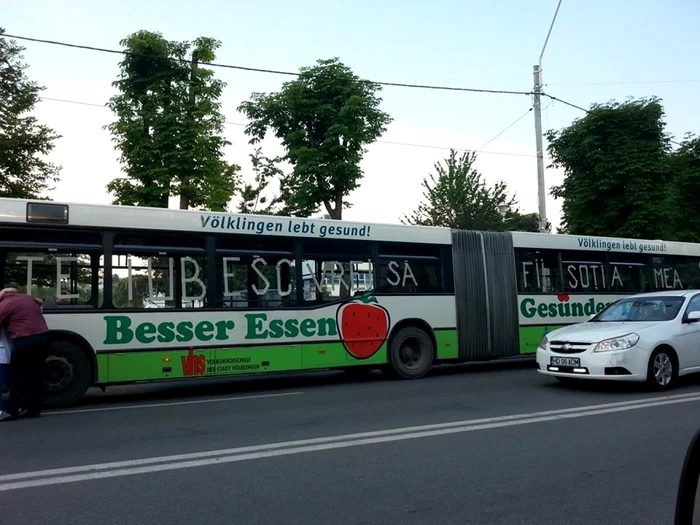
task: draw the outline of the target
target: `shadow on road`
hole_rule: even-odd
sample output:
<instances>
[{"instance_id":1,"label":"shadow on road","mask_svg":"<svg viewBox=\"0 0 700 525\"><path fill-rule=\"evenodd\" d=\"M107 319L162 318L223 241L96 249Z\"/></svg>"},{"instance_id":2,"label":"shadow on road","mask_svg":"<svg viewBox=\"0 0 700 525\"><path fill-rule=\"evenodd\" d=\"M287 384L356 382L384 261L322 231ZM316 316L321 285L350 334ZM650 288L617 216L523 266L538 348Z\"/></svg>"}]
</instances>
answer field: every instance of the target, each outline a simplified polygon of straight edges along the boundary
<instances>
[{"instance_id":1,"label":"shadow on road","mask_svg":"<svg viewBox=\"0 0 700 525\"><path fill-rule=\"evenodd\" d=\"M652 395L657 395L679 393L685 393L686 390L700 386L700 375L690 375L679 378L677 385L671 391L655 391L649 388L643 383L635 382L613 381L593 381L579 380L566 384L560 383L554 378L543 387L552 390L579 392L589 392L615 394L645 393Z\"/></svg>"},{"instance_id":2,"label":"shadow on road","mask_svg":"<svg viewBox=\"0 0 700 525\"><path fill-rule=\"evenodd\" d=\"M361 385L393 381L380 371L353 373L324 370L320 371L297 372L233 377L181 380L110 386L106 392L93 388L75 408L83 408L138 403L179 402L209 397L261 395L344 385ZM424 380L458 376L495 373L499 375L498 380L508 380L508 371L532 369L533 385L555 395L595 393L612 396L645 393L651 396L660 394L648 390L644 384L623 382L582 380L569 384L562 384L554 379L536 374L534 360L530 358L449 365L435 366ZM677 386L669 393L681 393L700 386L700 375L692 375L681 378Z\"/></svg>"},{"instance_id":3,"label":"shadow on road","mask_svg":"<svg viewBox=\"0 0 700 525\"><path fill-rule=\"evenodd\" d=\"M354 374L338 371L323 370L324 371L298 372L239 377L193 379L109 386L105 392L93 387L76 407L86 407L101 405L130 403L171 401L175 402L197 397L237 395L255 395L282 392L288 390L292 390L351 384L363 384L392 380L380 371ZM498 361L435 366L425 378L495 372L534 368L534 360L527 358Z\"/></svg>"}]
</instances>

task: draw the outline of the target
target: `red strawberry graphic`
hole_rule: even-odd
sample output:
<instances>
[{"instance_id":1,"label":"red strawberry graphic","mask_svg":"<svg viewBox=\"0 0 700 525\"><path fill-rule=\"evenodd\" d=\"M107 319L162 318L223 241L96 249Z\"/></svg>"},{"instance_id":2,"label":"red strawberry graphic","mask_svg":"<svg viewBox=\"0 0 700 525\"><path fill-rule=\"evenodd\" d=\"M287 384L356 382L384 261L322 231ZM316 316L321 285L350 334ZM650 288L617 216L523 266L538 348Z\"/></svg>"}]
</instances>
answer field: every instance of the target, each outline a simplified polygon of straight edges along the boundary
<instances>
[{"instance_id":1,"label":"red strawberry graphic","mask_svg":"<svg viewBox=\"0 0 700 525\"><path fill-rule=\"evenodd\" d=\"M561 293L557 295L557 299L561 302L567 302L569 301L570 297L569 295L564 293Z\"/></svg>"},{"instance_id":2,"label":"red strawberry graphic","mask_svg":"<svg viewBox=\"0 0 700 525\"><path fill-rule=\"evenodd\" d=\"M387 338L389 327L389 315L386 309L377 304L376 298L367 295L361 296L351 302L343 304L337 311L337 324L341 339L347 351L354 357L358 359L366 359L374 355L380 348Z\"/></svg>"}]
</instances>

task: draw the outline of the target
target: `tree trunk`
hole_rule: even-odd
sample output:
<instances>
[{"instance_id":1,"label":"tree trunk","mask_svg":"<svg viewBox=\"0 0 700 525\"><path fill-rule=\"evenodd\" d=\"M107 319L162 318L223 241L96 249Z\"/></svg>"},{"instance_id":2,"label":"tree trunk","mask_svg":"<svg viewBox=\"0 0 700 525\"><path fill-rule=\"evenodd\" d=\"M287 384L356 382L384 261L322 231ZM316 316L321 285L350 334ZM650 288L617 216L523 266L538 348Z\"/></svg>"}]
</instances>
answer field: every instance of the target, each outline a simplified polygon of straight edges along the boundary
<instances>
[{"instance_id":1,"label":"tree trunk","mask_svg":"<svg viewBox=\"0 0 700 525\"><path fill-rule=\"evenodd\" d=\"M181 177L181 181L180 200L179 209L184 210L189 210L189 199L184 189L189 185L189 179L186 177Z\"/></svg>"},{"instance_id":2,"label":"tree trunk","mask_svg":"<svg viewBox=\"0 0 700 525\"><path fill-rule=\"evenodd\" d=\"M325 208L328 213L329 217L334 220L342 220L343 203L342 194L335 195L335 202L333 207L330 201L324 200L323 203Z\"/></svg>"}]
</instances>

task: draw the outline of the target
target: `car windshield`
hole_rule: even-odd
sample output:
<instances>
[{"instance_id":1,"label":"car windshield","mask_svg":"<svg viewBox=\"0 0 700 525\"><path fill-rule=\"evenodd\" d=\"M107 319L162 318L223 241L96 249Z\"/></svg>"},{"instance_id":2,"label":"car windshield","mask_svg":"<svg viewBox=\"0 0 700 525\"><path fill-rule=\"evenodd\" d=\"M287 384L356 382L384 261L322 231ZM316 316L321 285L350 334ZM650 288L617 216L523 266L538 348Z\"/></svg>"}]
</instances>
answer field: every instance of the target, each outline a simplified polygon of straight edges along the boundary
<instances>
[{"instance_id":1,"label":"car windshield","mask_svg":"<svg viewBox=\"0 0 700 525\"><path fill-rule=\"evenodd\" d=\"M665 297L631 298L621 300L611 305L591 320L593 322L628 322L651 321L666 321L674 319L678 315L684 300L682 297L674 297Z\"/></svg>"}]
</instances>

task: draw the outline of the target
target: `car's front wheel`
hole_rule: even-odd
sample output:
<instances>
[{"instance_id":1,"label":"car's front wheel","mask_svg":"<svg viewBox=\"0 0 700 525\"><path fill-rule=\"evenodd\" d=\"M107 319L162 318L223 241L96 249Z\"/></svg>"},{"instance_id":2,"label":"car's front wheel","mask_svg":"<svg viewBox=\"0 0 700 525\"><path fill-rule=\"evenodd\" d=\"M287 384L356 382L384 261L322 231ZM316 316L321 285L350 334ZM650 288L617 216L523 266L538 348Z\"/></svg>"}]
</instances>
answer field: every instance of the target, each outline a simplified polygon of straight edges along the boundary
<instances>
[{"instance_id":1,"label":"car's front wheel","mask_svg":"<svg viewBox=\"0 0 700 525\"><path fill-rule=\"evenodd\" d=\"M651 355L648 366L647 379L647 383L649 387L655 390L667 390L675 386L678 376L678 370L677 361L673 352L667 348L663 347L655 350Z\"/></svg>"}]
</instances>

